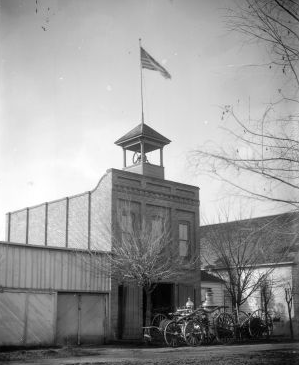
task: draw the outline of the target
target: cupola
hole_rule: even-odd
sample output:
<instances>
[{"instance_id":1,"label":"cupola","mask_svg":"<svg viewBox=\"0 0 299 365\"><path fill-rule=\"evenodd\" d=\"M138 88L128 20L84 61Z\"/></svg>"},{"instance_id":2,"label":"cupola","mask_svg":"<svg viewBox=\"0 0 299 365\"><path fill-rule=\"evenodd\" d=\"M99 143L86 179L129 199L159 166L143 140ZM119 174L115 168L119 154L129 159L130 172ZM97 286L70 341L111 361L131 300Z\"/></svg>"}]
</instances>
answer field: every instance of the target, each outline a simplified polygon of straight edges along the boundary
<instances>
[{"instance_id":1,"label":"cupola","mask_svg":"<svg viewBox=\"0 0 299 365\"><path fill-rule=\"evenodd\" d=\"M122 137L117 140L115 144L123 148L123 170L124 170L140 174L164 179L163 152L163 147L171 142L171 141L157 132L146 124L145 123L141 123ZM158 164L151 163L148 154L156 150L160 151ZM131 151L132 161L128 164L127 157L127 151Z\"/></svg>"}]
</instances>

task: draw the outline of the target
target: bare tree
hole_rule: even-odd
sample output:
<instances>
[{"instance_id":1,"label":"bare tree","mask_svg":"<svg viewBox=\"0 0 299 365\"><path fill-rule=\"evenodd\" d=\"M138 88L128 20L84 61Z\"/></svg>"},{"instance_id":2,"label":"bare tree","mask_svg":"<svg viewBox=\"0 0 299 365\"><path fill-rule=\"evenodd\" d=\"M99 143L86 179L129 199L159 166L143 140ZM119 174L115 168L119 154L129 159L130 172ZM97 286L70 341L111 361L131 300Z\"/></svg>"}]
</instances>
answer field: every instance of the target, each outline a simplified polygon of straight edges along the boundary
<instances>
[{"instance_id":1,"label":"bare tree","mask_svg":"<svg viewBox=\"0 0 299 365\"><path fill-rule=\"evenodd\" d=\"M269 312L269 308L272 300L273 300L274 296L274 290L276 285L277 287L277 283L275 283L273 278L272 277L268 277L261 283L260 287L261 299L261 305L262 309L266 314L266 319Z\"/></svg>"},{"instance_id":2,"label":"bare tree","mask_svg":"<svg viewBox=\"0 0 299 365\"><path fill-rule=\"evenodd\" d=\"M275 217L259 219L249 219L203 226L201 228L201 250L203 265L219 278L223 280L226 289L231 299L233 307L238 314L240 308L252 294L264 288L266 296L264 304L268 305L268 300L270 299L269 286L264 285L271 280L271 275L277 266L277 263L282 262L289 252L291 247L290 243L285 243L287 247L278 247L281 243L281 233L284 229L282 220ZM264 265L265 262L271 262L271 265ZM223 222L223 214L220 216Z\"/></svg>"},{"instance_id":3,"label":"bare tree","mask_svg":"<svg viewBox=\"0 0 299 365\"><path fill-rule=\"evenodd\" d=\"M242 0L235 3L234 9L228 9L227 22L227 29L241 33L251 41L258 43L268 50L269 62L265 65L270 68L279 67L284 75L291 73L291 77L299 87L298 69L299 53L299 5L298 1L288 0Z\"/></svg>"},{"instance_id":4,"label":"bare tree","mask_svg":"<svg viewBox=\"0 0 299 365\"><path fill-rule=\"evenodd\" d=\"M299 82L299 2L291 0L244 0L236 3L234 9L229 9L227 21L229 29L241 33L251 41L255 41L268 51L269 61L265 66L274 69L278 67L284 79L278 78L282 85L273 91L273 101L266 106L263 115L255 119L241 117L235 113L233 106L229 105L224 106L222 112L222 119L234 123L230 128L224 125L223 129L228 135L225 146L204 145L192 152L192 163L198 171L203 172L237 189L238 193L251 198L287 204L297 209L299 205L298 193L299 187L299 104L298 100Z\"/></svg>"},{"instance_id":5,"label":"bare tree","mask_svg":"<svg viewBox=\"0 0 299 365\"><path fill-rule=\"evenodd\" d=\"M104 267L101 259L93 261L95 265L100 265L102 269L106 271L112 279L121 284L131 284L136 285L144 290L146 298L146 326L150 325L152 313L152 306L151 295L153 291L160 282L167 281L179 281L198 282L198 274L199 260L196 248L188 247L189 253L186 257L181 257L179 253L179 247L173 241L173 233L171 229L169 216L162 211L151 217L141 217L133 211L129 201L118 211L116 227L112 231L109 225L105 225L105 237L111 237L111 251L107 252L108 265ZM90 251L90 254L97 258L99 253Z\"/></svg>"},{"instance_id":6,"label":"bare tree","mask_svg":"<svg viewBox=\"0 0 299 365\"><path fill-rule=\"evenodd\" d=\"M289 321L290 333L291 339L294 339L293 323L292 318L292 314L293 298L294 294L292 286L289 282L286 287L284 289L285 296L285 300L287 304L288 313Z\"/></svg>"}]
</instances>

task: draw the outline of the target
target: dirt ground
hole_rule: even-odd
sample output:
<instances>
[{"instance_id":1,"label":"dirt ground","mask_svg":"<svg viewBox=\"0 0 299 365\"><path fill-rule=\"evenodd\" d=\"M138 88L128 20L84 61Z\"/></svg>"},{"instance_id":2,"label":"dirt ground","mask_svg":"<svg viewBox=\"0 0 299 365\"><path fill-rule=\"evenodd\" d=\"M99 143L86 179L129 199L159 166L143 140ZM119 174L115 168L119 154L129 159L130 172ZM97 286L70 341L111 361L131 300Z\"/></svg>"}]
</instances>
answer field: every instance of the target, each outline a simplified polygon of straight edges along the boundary
<instances>
[{"instance_id":1,"label":"dirt ground","mask_svg":"<svg viewBox=\"0 0 299 365\"><path fill-rule=\"evenodd\" d=\"M253 365L295 365L299 364L299 343L293 342L291 343L251 344L250 345L214 346L187 347L171 348L162 347L120 346L113 345L100 347L80 347L56 349L23 350L10 352L4 352L0 353L0 364L5 365L19 365L23 364L32 365L101 365L105 364L114 365L134 365L138 364L145 365Z\"/></svg>"}]
</instances>

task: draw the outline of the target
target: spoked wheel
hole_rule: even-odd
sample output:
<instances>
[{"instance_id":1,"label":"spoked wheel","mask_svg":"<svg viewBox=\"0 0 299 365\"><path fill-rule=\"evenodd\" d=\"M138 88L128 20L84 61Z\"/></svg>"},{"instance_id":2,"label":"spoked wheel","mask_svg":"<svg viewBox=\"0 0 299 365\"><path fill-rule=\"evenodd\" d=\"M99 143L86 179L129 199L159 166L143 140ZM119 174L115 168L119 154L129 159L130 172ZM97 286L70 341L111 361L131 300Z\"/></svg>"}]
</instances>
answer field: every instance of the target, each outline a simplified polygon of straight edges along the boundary
<instances>
[{"instance_id":1,"label":"spoked wheel","mask_svg":"<svg viewBox=\"0 0 299 365\"><path fill-rule=\"evenodd\" d=\"M163 334L159 329L158 327L147 327L144 331L144 341L146 345L158 345L162 343L163 343Z\"/></svg>"},{"instance_id":2,"label":"spoked wheel","mask_svg":"<svg viewBox=\"0 0 299 365\"><path fill-rule=\"evenodd\" d=\"M166 325L164 331L164 338L167 345L172 347L176 347L180 344L182 336L182 332L181 327L177 322L173 321L169 321Z\"/></svg>"},{"instance_id":3,"label":"spoked wheel","mask_svg":"<svg viewBox=\"0 0 299 365\"><path fill-rule=\"evenodd\" d=\"M234 330L235 327L233 318L230 314L223 312L225 313L220 313L215 319L214 323L215 327L215 332L217 340L222 343L229 343L233 341L235 337Z\"/></svg>"},{"instance_id":4,"label":"spoked wheel","mask_svg":"<svg viewBox=\"0 0 299 365\"><path fill-rule=\"evenodd\" d=\"M252 313L250 317L249 324L249 332L252 338L258 339L265 338L269 337L272 334L273 330L273 323L271 318L270 315L259 309Z\"/></svg>"},{"instance_id":5,"label":"spoked wheel","mask_svg":"<svg viewBox=\"0 0 299 365\"><path fill-rule=\"evenodd\" d=\"M240 340L247 339L250 337L249 330L249 314L243 311L239 311L238 322L238 326L236 326L236 338Z\"/></svg>"},{"instance_id":6,"label":"spoked wheel","mask_svg":"<svg viewBox=\"0 0 299 365\"><path fill-rule=\"evenodd\" d=\"M202 344L203 340L203 332L201 324L196 320L189 320L184 327L183 333L186 344L190 346L198 346Z\"/></svg>"},{"instance_id":7,"label":"spoked wheel","mask_svg":"<svg viewBox=\"0 0 299 365\"><path fill-rule=\"evenodd\" d=\"M161 327L160 325L163 320L167 319L166 315L165 315L161 313L157 313L153 318L151 323L153 327L154 326L157 327Z\"/></svg>"}]
</instances>

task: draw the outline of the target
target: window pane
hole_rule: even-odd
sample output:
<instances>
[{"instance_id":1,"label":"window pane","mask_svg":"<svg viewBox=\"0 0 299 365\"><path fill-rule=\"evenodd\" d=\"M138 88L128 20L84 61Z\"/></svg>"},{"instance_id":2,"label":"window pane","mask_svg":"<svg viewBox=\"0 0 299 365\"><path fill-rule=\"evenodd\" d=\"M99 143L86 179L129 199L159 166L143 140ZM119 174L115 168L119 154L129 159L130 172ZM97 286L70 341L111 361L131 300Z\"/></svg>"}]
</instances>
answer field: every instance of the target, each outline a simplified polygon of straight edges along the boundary
<instances>
[{"instance_id":1,"label":"window pane","mask_svg":"<svg viewBox=\"0 0 299 365\"><path fill-rule=\"evenodd\" d=\"M161 236L162 232L162 222L159 220L155 219L153 220L152 221L152 234L154 237L158 237Z\"/></svg>"},{"instance_id":2,"label":"window pane","mask_svg":"<svg viewBox=\"0 0 299 365\"><path fill-rule=\"evenodd\" d=\"M121 227L123 232L131 233L133 230L133 229L135 222L135 214L133 213L129 213L131 214L122 214L122 221L121 223L122 227Z\"/></svg>"},{"instance_id":3,"label":"window pane","mask_svg":"<svg viewBox=\"0 0 299 365\"><path fill-rule=\"evenodd\" d=\"M186 224L179 224L179 239L182 240L188 240L188 225Z\"/></svg>"},{"instance_id":4,"label":"window pane","mask_svg":"<svg viewBox=\"0 0 299 365\"><path fill-rule=\"evenodd\" d=\"M130 231L133 231L135 226L135 219L136 221L135 213L131 212L129 218L129 222L128 222Z\"/></svg>"},{"instance_id":5,"label":"window pane","mask_svg":"<svg viewBox=\"0 0 299 365\"><path fill-rule=\"evenodd\" d=\"M188 256L188 243L185 241L179 241L179 252L180 256L184 257Z\"/></svg>"}]
</instances>

